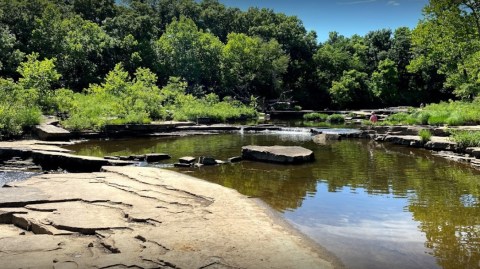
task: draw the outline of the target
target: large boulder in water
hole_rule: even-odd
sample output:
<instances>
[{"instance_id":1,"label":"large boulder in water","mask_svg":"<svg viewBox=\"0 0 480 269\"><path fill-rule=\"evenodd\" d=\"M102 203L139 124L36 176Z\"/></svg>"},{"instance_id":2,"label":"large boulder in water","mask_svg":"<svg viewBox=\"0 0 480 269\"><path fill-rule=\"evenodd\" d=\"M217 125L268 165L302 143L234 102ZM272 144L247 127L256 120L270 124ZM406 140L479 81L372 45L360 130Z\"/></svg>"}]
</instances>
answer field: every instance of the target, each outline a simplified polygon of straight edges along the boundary
<instances>
[{"instance_id":1,"label":"large boulder in water","mask_svg":"<svg viewBox=\"0 0 480 269\"><path fill-rule=\"evenodd\" d=\"M248 160L249 160L278 163L289 164L295 164L300 163L309 162L314 160L314 153L310 150L306 149L302 147L294 146L258 146L250 145L242 147L242 158Z\"/></svg>"}]
</instances>

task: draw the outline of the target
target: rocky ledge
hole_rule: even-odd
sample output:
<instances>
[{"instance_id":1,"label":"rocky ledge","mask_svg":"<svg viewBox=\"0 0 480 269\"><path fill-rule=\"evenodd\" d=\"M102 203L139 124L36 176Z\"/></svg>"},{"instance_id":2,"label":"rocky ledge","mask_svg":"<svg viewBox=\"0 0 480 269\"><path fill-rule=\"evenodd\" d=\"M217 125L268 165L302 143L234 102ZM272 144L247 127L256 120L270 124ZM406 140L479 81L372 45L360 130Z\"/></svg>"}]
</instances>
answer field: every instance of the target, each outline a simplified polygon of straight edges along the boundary
<instances>
[{"instance_id":1,"label":"rocky ledge","mask_svg":"<svg viewBox=\"0 0 480 269\"><path fill-rule=\"evenodd\" d=\"M36 176L26 181L15 183L0 189L0 263L2 268L159 268L334 268L334 262L321 250L280 222L254 200L246 197L231 189L174 172L155 168L135 167L104 167L102 172L75 174L48 174Z\"/></svg>"},{"instance_id":2,"label":"rocky ledge","mask_svg":"<svg viewBox=\"0 0 480 269\"><path fill-rule=\"evenodd\" d=\"M259 146L251 145L242 147L242 158L248 160L249 160L278 163L289 164L295 164L300 163L309 162L314 160L314 153L310 150L306 149L302 147L294 146Z\"/></svg>"},{"instance_id":3,"label":"rocky ledge","mask_svg":"<svg viewBox=\"0 0 480 269\"><path fill-rule=\"evenodd\" d=\"M23 141L5 142L0 142L0 162L5 161L13 157L19 158L23 160L30 160L35 164L41 166L43 170L55 170L60 169L72 172L99 172L102 166L122 166L131 165L135 163L131 161L114 160L87 156L82 156L71 154L69 150L64 149L60 147L62 145L71 144L71 142L51 142L32 140L21 140Z\"/></svg>"}]
</instances>

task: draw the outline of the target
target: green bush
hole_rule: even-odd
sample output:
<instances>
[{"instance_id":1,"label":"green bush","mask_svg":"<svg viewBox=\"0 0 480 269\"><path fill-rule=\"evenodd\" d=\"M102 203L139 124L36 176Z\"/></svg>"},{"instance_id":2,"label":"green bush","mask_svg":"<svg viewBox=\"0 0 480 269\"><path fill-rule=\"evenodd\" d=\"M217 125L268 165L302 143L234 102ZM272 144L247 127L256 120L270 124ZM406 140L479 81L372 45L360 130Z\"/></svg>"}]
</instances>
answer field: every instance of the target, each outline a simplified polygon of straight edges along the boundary
<instances>
[{"instance_id":1,"label":"green bush","mask_svg":"<svg viewBox=\"0 0 480 269\"><path fill-rule=\"evenodd\" d=\"M423 129L419 131L419 135L421 138L422 142L426 143L427 142L431 140L431 138L432 134L430 130L426 129Z\"/></svg>"},{"instance_id":2,"label":"green bush","mask_svg":"<svg viewBox=\"0 0 480 269\"><path fill-rule=\"evenodd\" d=\"M319 113L308 113L303 115L303 119L309 121L318 121L323 122L327 120L328 116L327 114Z\"/></svg>"},{"instance_id":3,"label":"green bush","mask_svg":"<svg viewBox=\"0 0 480 269\"><path fill-rule=\"evenodd\" d=\"M345 121L345 119L343 115L339 114L332 114L327 117L327 121L331 123L344 123Z\"/></svg>"},{"instance_id":4,"label":"green bush","mask_svg":"<svg viewBox=\"0 0 480 269\"><path fill-rule=\"evenodd\" d=\"M459 147L463 148L472 147L480 147L480 131L450 131L451 135L450 138L457 143Z\"/></svg>"},{"instance_id":5,"label":"green bush","mask_svg":"<svg viewBox=\"0 0 480 269\"><path fill-rule=\"evenodd\" d=\"M26 90L20 85L11 80L1 79L0 77L0 138L21 135L25 129L30 128L31 126L39 124L41 119L41 109L36 103L38 99L38 91L31 89Z\"/></svg>"}]
</instances>

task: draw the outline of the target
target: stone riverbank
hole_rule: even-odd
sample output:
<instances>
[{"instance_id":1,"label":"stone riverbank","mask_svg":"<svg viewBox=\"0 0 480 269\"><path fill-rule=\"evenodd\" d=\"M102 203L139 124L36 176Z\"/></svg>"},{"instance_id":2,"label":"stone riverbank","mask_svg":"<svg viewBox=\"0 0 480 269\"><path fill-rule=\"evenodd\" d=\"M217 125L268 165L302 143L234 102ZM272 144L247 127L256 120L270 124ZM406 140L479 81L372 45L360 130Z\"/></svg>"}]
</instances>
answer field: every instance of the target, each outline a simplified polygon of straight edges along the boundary
<instances>
[{"instance_id":1,"label":"stone riverbank","mask_svg":"<svg viewBox=\"0 0 480 269\"><path fill-rule=\"evenodd\" d=\"M45 174L36 176L22 182L10 183L0 189L0 263L2 268L26 268L30 267L47 268L337 268L341 267L335 258L293 229L258 201L241 195L237 191L172 171L155 168L124 166L104 166L101 172ZM17 146L3 142L0 148L30 153L37 151L58 154L70 154L53 143L20 141Z\"/></svg>"}]
</instances>

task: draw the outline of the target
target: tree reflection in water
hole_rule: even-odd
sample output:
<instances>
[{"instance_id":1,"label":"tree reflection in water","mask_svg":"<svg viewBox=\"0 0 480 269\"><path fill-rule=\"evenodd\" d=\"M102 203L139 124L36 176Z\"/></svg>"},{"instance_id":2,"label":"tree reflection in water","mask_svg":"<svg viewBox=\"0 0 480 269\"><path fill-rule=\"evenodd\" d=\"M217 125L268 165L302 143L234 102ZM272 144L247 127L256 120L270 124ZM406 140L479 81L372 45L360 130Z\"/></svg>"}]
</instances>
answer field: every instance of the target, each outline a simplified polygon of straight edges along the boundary
<instances>
[{"instance_id":1,"label":"tree reflection in water","mask_svg":"<svg viewBox=\"0 0 480 269\"><path fill-rule=\"evenodd\" d=\"M287 139L279 135L265 134L224 134L220 135L178 138L95 141L68 147L82 154L98 156L140 154L154 152L164 152L172 155L174 160L179 157L189 155L197 156L208 155L221 159L239 155L241 146L250 144L265 145L298 145L314 150L316 162L299 165L280 165L245 161L240 163L180 171L235 189L246 195L260 198L279 212L294 211L301 208L305 198L316 195L318 184L327 184L328 191L341 193L346 188L352 192L360 189L373 196L389 198L404 199L408 205L403 210L411 212L413 219L419 223L419 230L426 235L425 246L430 249L439 266L446 269L467 268L479 268L480 256L480 206L479 202L480 182L480 173L465 165L451 162L435 157L426 151L388 145L365 140L348 140L322 145L315 144L307 139Z\"/></svg>"}]
</instances>

